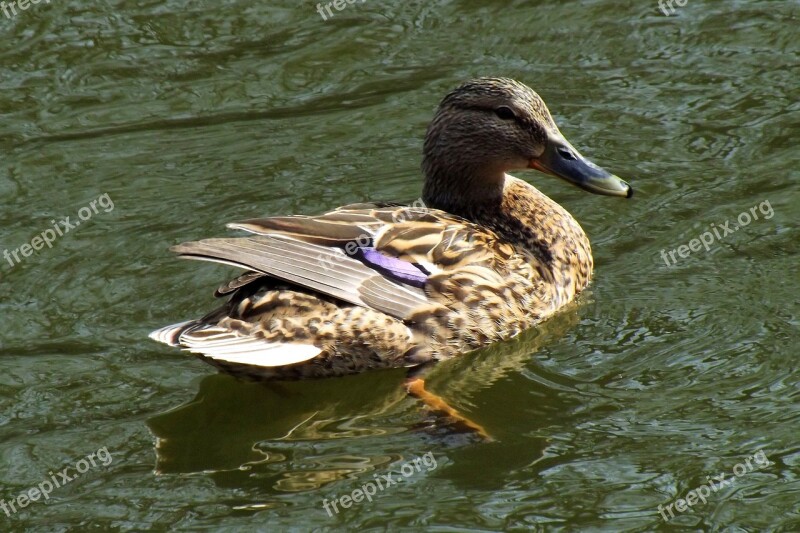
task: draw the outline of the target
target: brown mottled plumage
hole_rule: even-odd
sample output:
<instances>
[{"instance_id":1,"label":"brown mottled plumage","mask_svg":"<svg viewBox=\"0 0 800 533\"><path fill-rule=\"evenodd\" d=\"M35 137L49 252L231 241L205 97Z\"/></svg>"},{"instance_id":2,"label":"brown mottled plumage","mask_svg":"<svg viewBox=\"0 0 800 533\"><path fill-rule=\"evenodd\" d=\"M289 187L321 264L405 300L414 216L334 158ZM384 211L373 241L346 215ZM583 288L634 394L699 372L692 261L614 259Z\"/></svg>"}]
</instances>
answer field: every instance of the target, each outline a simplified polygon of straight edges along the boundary
<instances>
[{"instance_id":1,"label":"brown mottled plumage","mask_svg":"<svg viewBox=\"0 0 800 533\"><path fill-rule=\"evenodd\" d=\"M376 368L409 367L458 355L519 334L570 302L590 281L593 264L589 241L580 226L567 211L532 186L506 173L515 169L533 168L563 178L594 193L629 197L632 191L624 182L584 159L561 135L543 101L529 87L509 79L485 78L467 82L444 98L428 130L424 148L424 206L350 205L319 216L270 217L229 226L255 234L248 237L213 239L180 244L173 249L183 257L215 261L247 268L247 272L216 290L216 296L231 296L225 305L201 319L163 328L150 335L156 340L194 352L222 370L242 376L285 379L343 375Z\"/></svg>"}]
</instances>

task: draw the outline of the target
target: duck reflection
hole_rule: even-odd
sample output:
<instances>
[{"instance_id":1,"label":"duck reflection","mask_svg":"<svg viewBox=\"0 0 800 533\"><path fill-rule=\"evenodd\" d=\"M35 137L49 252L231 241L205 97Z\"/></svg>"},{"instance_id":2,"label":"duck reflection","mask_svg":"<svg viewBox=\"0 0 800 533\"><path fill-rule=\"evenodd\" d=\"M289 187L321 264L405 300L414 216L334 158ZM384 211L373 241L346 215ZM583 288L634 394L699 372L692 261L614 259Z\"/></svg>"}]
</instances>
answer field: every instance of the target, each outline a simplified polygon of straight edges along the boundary
<instances>
[{"instance_id":1,"label":"duck reflection","mask_svg":"<svg viewBox=\"0 0 800 533\"><path fill-rule=\"evenodd\" d=\"M218 483L236 486L256 484L263 487L266 477L275 491L286 492L314 490L343 478L361 478L400 460L409 446L418 446L417 452L444 447L469 449L482 440L459 432L447 417L421 409L422 403L406 393L407 371L400 369L327 379L289 382L245 382L223 374L211 375L203 379L193 400L146 421L156 440L156 474L210 473ZM578 322L576 305L517 339L422 370L429 388L488 430L498 446L511 445L511 429L527 424L549 424L565 405L547 406L547 402L564 403L564 399L553 391L576 390L568 378L548 375L532 361L532 355L542 347L557 340ZM528 464L540 458L547 443L541 438L524 440L524 451L515 451L515 463ZM543 420L518 421L529 416L531 389L542 404ZM500 390L493 385L509 376L524 380L524 387L509 386ZM385 437L404 434L392 440Z\"/></svg>"}]
</instances>

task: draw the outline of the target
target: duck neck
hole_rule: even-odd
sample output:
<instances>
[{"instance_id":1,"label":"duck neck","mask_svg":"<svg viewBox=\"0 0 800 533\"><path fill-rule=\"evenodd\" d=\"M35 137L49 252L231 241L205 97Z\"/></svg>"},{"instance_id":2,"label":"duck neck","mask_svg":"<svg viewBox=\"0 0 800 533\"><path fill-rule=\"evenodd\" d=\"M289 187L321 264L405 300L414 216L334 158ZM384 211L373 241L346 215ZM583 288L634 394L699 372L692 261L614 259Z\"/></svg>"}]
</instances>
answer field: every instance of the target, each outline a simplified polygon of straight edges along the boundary
<instances>
[{"instance_id":1,"label":"duck neck","mask_svg":"<svg viewBox=\"0 0 800 533\"><path fill-rule=\"evenodd\" d=\"M477 168L471 165L449 166L443 167L426 158L423 162L423 171L426 177L424 185L422 198L426 205L468 218L463 213L468 213L476 205L498 205L502 204L505 176L503 169Z\"/></svg>"},{"instance_id":2,"label":"duck neck","mask_svg":"<svg viewBox=\"0 0 800 533\"><path fill-rule=\"evenodd\" d=\"M500 204L502 200L506 169L501 162L494 161L486 155L487 148L486 143L475 131L479 131L474 123L461 120L460 115L450 108L440 108L427 130L423 150L422 168L425 179L422 198L426 205L457 214L469 210L470 206L483 203Z\"/></svg>"}]
</instances>

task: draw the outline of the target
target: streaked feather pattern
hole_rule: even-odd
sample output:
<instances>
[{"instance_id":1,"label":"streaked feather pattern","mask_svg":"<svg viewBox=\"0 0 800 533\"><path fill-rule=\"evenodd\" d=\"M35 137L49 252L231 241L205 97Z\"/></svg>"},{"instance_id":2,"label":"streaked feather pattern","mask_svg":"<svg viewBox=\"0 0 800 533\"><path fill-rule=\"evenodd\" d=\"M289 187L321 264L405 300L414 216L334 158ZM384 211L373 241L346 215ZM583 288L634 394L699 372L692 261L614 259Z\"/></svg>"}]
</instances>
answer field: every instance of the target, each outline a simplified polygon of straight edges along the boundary
<instances>
[{"instance_id":1,"label":"streaked feather pattern","mask_svg":"<svg viewBox=\"0 0 800 533\"><path fill-rule=\"evenodd\" d=\"M172 249L183 257L233 264L249 271L217 290L217 295L235 294L231 302L206 319L176 326L171 343L207 357L208 361L231 372L283 377L348 373L356 369L415 365L425 361L446 358L516 334L553 310L556 302L547 285L538 282L527 257L486 228L442 211L412 207L369 207L345 207L316 217L302 216L259 219L229 226L254 233L251 237L218 238L180 244ZM375 264L359 259L360 244L373 246L375 252L431 272L422 289L382 274ZM362 338L369 331L374 338L355 348L341 339ZM275 359L277 341L286 343L288 350ZM335 321L342 310L349 310L348 322ZM295 361L283 370L271 360ZM221 336L198 335L198 331L228 332ZM525 309L525 303L537 301L541 308ZM290 316L295 330L291 335L286 329ZM164 332L153 336L164 343ZM296 361L290 354L293 347L297 350Z\"/></svg>"}]
</instances>

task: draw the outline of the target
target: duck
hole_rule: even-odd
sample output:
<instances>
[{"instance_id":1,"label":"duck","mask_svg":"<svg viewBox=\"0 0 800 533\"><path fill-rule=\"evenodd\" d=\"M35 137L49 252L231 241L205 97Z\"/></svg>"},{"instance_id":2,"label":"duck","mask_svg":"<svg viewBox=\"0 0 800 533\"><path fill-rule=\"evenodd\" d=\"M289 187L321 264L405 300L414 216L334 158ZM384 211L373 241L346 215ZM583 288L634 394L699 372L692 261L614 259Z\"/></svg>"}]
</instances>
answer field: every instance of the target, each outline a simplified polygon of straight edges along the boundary
<instances>
[{"instance_id":1,"label":"duck","mask_svg":"<svg viewBox=\"0 0 800 533\"><path fill-rule=\"evenodd\" d=\"M530 169L562 179L590 193L631 199L634 190L625 181L588 160L563 136L541 97L531 87L509 78L486 78L466 80L444 97L426 131L422 156L423 188L419 200L408 204L382 202L349 204L319 215L269 216L228 224L229 228L248 233L244 236L211 238L177 244L172 249L179 257L221 263L242 269L243 273L217 288L214 294L226 302L201 318L170 325L150 333L152 340L190 352L223 372L248 379L279 380L333 377L389 368L419 368L513 338L550 317L573 300L589 285L593 271L591 247L586 233L567 210L527 182L509 174ZM409 385L409 391L424 398L424 380ZM439 408L456 417L456 412L439 402ZM439 400L428 394L429 404Z\"/></svg>"}]
</instances>

